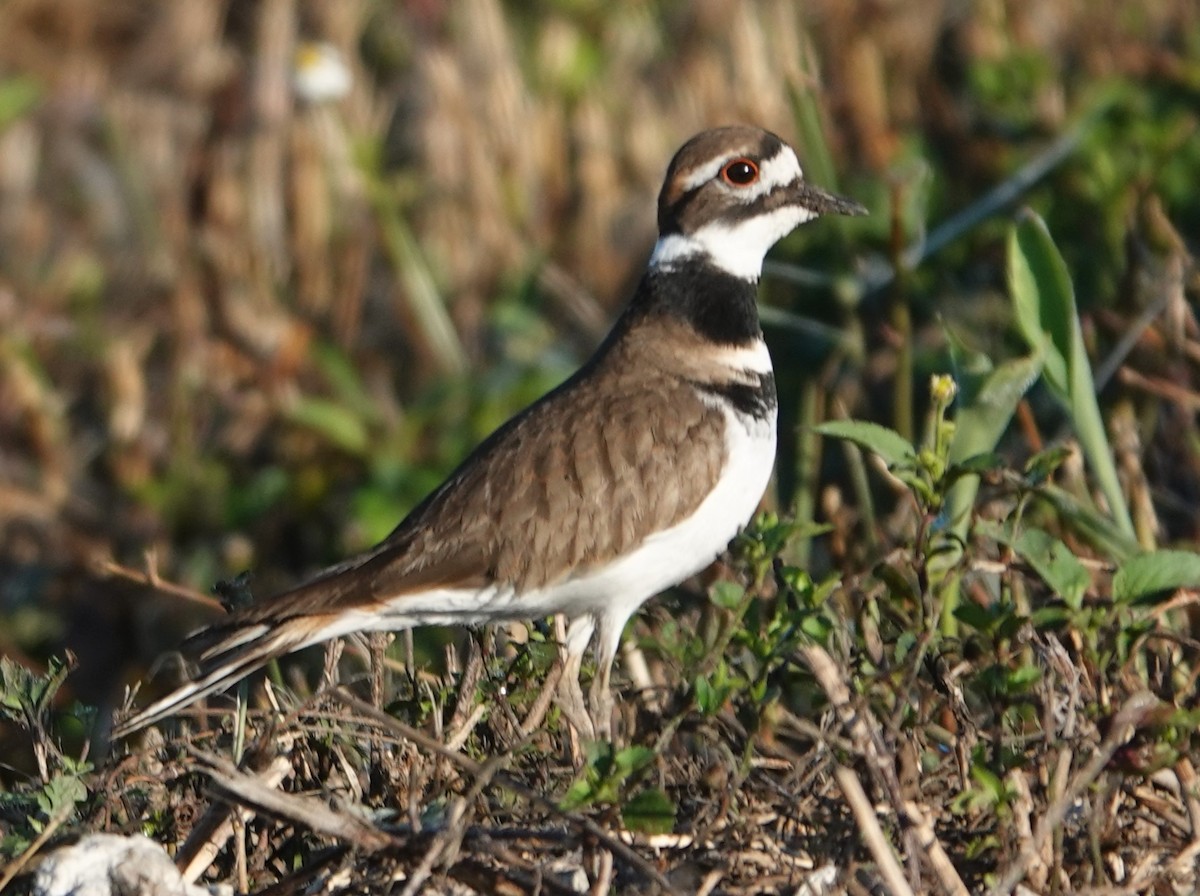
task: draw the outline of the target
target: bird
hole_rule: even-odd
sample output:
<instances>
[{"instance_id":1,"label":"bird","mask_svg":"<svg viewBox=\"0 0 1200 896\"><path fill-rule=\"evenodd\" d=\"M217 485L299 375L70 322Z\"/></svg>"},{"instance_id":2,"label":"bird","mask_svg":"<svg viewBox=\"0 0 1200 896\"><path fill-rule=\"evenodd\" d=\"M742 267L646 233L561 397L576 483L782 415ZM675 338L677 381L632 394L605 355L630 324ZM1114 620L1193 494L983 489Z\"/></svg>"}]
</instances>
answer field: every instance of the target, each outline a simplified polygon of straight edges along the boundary
<instances>
[{"instance_id":1,"label":"bird","mask_svg":"<svg viewBox=\"0 0 1200 896\"><path fill-rule=\"evenodd\" d=\"M797 227L824 214L865 215L865 207L806 181L796 151L777 135L753 125L732 125L702 131L683 144L668 165L657 206L658 239L632 297L592 356L572 376L494 431L380 543L293 588L239 609L187 639L180 650L190 663L191 679L115 724L112 737L120 739L238 681L283 654L353 633L402 630L425 625L477 625L565 616L562 675L583 698L578 679L583 656L593 640L596 668L586 713L600 737L611 731L611 669L627 622L646 600L709 566L753 516L768 486L776 451L777 401L774 371L758 318L757 290L766 251Z\"/></svg>"}]
</instances>

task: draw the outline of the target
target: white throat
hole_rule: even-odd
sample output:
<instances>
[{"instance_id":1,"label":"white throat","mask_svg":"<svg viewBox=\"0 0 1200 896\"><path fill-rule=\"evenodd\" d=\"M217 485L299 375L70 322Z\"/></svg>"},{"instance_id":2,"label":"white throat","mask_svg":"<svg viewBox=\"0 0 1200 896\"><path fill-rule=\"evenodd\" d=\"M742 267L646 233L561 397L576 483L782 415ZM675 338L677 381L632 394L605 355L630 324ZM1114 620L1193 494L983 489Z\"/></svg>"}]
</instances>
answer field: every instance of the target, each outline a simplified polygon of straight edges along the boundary
<instances>
[{"instance_id":1,"label":"white throat","mask_svg":"<svg viewBox=\"0 0 1200 896\"><path fill-rule=\"evenodd\" d=\"M780 239L801 224L814 218L815 214L799 206L783 206L769 213L752 217L733 223L718 221L705 225L691 234L670 234L660 237L655 246L649 262L651 269L667 270L690 260L705 259L733 276L749 281L760 279L763 261L768 250Z\"/></svg>"}]
</instances>

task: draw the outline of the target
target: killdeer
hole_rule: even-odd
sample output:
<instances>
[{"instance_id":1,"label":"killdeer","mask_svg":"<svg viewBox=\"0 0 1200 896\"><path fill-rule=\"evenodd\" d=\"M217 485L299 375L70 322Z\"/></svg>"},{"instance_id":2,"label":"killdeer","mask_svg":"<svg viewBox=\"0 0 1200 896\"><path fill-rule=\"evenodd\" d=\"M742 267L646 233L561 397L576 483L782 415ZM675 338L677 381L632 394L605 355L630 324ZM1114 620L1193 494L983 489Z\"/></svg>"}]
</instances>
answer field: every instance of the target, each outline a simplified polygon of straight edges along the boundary
<instances>
[{"instance_id":1,"label":"killdeer","mask_svg":"<svg viewBox=\"0 0 1200 896\"><path fill-rule=\"evenodd\" d=\"M350 633L534 619L562 613L568 618L564 678L570 677L577 693L580 658L594 637L597 666L590 708L596 731L607 737L611 714L609 677L624 625L645 600L708 566L752 516L767 486L775 455L777 406L774 375L756 311L757 284L766 250L797 226L825 213L862 214L865 208L806 183L795 152L776 135L754 127L736 126L704 131L684 144L669 165L658 203L659 238L633 298L595 354L576 374L494 432L380 544L293 589L239 611L188 639L183 652L195 661L194 679L114 726L120 738L252 673L274 657Z\"/></svg>"}]
</instances>

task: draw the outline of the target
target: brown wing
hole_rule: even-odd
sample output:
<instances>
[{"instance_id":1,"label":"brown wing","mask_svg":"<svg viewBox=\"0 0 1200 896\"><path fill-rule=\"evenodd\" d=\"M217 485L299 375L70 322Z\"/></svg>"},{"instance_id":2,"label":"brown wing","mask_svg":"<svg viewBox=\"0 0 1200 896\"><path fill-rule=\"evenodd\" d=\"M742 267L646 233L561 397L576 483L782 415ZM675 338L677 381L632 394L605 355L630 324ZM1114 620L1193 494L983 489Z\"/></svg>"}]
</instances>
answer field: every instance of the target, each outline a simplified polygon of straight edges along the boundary
<instances>
[{"instance_id":1,"label":"brown wing","mask_svg":"<svg viewBox=\"0 0 1200 896\"><path fill-rule=\"evenodd\" d=\"M688 384L661 378L634 384L615 377L615 384L592 380L568 398L537 407L489 451L476 458L466 474L403 529L415 524L424 555L445 563L465 552L484 561L483 578L514 584L519 590L544 586L606 562L694 511L718 476L725 447L721 414L702 403ZM410 569L391 567L400 576L389 583L407 591Z\"/></svg>"},{"instance_id":2,"label":"brown wing","mask_svg":"<svg viewBox=\"0 0 1200 896\"><path fill-rule=\"evenodd\" d=\"M691 384L645 363L629 363L637 342L594 359L589 376L577 375L497 431L374 550L329 570L311 582L238 613L238 622L330 613L436 587L479 587L498 580L524 590L556 582L597 566L693 513L718 478L725 450L722 413L701 401Z\"/></svg>"}]
</instances>

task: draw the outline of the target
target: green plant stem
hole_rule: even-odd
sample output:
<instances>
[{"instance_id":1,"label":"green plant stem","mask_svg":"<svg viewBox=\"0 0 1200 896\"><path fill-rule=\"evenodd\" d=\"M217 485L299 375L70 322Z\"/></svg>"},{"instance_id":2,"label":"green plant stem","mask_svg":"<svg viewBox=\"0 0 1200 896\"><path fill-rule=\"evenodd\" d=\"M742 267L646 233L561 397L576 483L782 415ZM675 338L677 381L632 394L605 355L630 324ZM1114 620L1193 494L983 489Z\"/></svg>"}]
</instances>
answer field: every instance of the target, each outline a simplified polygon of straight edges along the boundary
<instances>
[{"instance_id":1,"label":"green plant stem","mask_svg":"<svg viewBox=\"0 0 1200 896\"><path fill-rule=\"evenodd\" d=\"M370 194L390 262L402 284L414 322L428 352L445 374L462 374L467 368L466 353L446 307L436 288L433 276L393 195L381 184L372 182Z\"/></svg>"},{"instance_id":2,"label":"green plant stem","mask_svg":"<svg viewBox=\"0 0 1200 896\"><path fill-rule=\"evenodd\" d=\"M891 192L891 216L890 253L896 274L889 290L889 316L898 346L893 387L893 418L895 431L911 442L914 436L913 407L913 337L911 315L908 300L908 279L909 269L903 265L902 260L904 241L901 192L904 186L898 182L893 182Z\"/></svg>"},{"instance_id":3,"label":"green plant stem","mask_svg":"<svg viewBox=\"0 0 1200 896\"><path fill-rule=\"evenodd\" d=\"M856 502L861 518L861 528L863 537L869 548L873 551L878 548L878 540L876 532L877 519L862 450L850 441L843 441L843 451Z\"/></svg>"},{"instance_id":4,"label":"green plant stem","mask_svg":"<svg viewBox=\"0 0 1200 896\"><path fill-rule=\"evenodd\" d=\"M794 519L807 521L814 519L817 503L817 491L820 487L819 480L821 437L814 428L819 422L819 415L823 402L823 391L815 377L806 377L801 385L797 427L796 466L795 470L796 488L793 504ZM811 555L812 538L808 535L794 539L789 548L789 560L796 566L806 569Z\"/></svg>"}]
</instances>

